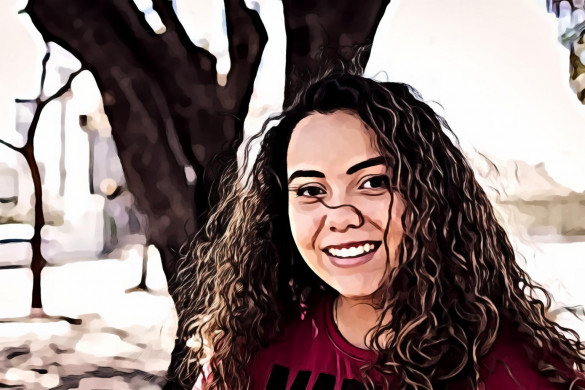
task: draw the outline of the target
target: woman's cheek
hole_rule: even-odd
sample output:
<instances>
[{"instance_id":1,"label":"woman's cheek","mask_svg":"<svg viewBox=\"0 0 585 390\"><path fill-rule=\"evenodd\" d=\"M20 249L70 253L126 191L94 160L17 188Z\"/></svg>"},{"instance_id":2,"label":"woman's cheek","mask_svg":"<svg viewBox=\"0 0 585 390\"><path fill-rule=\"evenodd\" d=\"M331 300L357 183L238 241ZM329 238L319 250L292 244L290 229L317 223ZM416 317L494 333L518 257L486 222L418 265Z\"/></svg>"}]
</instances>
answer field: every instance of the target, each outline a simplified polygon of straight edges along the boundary
<instances>
[{"instance_id":1,"label":"woman's cheek","mask_svg":"<svg viewBox=\"0 0 585 390\"><path fill-rule=\"evenodd\" d=\"M314 241L317 239L320 229L320 220L316 212L314 205L290 204L289 207L289 217L292 235L297 246L302 255L305 256L307 252L316 249Z\"/></svg>"},{"instance_id":2,"label":"woman's cheek","mask_svg":"<svg viewBox=\"0 0 585 390\"><path fill-rule=\"evenodd\" d=\"M390 258L391 262L395 267L399 262L397 258L398 254L398 249L403 238L404 232L402 221L402 216L405 210L405 205L401 198L397 197L394 200L391 216L390 226L388 230L387 239L388 244L390 251Z\"/></svg>"},{"instance_id":3,"label":"woman's cheek","mask_svg":"<svg viewBox=\"0 0 585 390\"><path fill-rule=\"evenodd\" d=\"M369 219L374 226L378 229L384 231L387 225L389 218L389 210L391 201L389 193L388 195L367 198L366 201L362 201L360 209L365 218Z\"/></svg>"}]
</instances>

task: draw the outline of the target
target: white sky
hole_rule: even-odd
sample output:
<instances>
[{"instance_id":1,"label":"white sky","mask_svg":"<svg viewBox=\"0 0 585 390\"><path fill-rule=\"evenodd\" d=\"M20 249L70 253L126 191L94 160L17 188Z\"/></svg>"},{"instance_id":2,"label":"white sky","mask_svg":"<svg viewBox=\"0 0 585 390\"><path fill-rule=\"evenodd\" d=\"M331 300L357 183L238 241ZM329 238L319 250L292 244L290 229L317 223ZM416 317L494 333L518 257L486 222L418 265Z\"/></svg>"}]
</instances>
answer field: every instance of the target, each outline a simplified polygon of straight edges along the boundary
<instances>
[{"instance_id":1,"label":"white sky","mask_svg":"<svg viewBox=\"0 0 585 390\"><path fill-rule=\"evenodd\" d=\"M568 51L558 43L556 18L547 13L539 0L485 0L392 0L378 30L368 70L371 76L380 70L386 71L390 79L409 83L421 91L426 99L438 101L444 108L443 114L463 142L498 160L524 160L530 164L545 163L546 170L557 182L578 192L585 191L585 129L585 110L569 87ZM0 2L0 97L1 139L11 140L10 128L14 122L14 98L32 97L34 82L38 80L44 45L26 15L17 15L15 11L23 6L23 1L7 0ZM267 107L278 108L280 102L273 94L283 90L283 70L285 45L282 27L266 25L273 39L269 41L256 84L255 99L251 104L251 111L265 116ZM201 35L218 57L225 50L221 2L214 0L210 3L202 1L198 10L184 0L176 0L177 9L187 12L180 18L188 24L190 15L208 15L192 19L199 27L186 29L194 36ZM272 19L269 14L281 12L281 2L274 0L259 1L263 20L283 21L281 13ZM261 122L250 118L246 121L251 125ZM222 57L222 68L230 60Z\"/></svg>"},{"instance_id":2,"label":"white sky","mask_svg":"<svg viewBox=\"0 0 585 390\"><path fill-rule=\"evenodd\" d=\"M523 160L531 164L544 162L548 172L556 181L578 192L585 191L585 108L579 103L569 85L569 52L558 43L556 19L535 0L493 0L489 1L463 0L432 1L428 0L392 0L379 28L368 69L370 75L384 69L392 80L408 82L421 91L425 99L438 101L444 108L443 114L459 137L484 153L497 158Z\"/></svg>"}]
</instances>

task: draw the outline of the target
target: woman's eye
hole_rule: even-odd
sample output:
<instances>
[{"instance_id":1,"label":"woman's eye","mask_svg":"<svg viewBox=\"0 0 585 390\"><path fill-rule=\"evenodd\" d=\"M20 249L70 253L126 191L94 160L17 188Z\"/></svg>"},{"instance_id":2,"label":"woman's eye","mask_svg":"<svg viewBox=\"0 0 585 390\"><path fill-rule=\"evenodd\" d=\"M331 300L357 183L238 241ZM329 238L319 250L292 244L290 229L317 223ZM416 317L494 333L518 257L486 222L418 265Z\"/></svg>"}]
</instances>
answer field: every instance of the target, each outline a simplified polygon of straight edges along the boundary
<instances>
[{"instance_id":1,"label":"woman's eye","mask_svg":"<svg viewBox=\"0 0 585 390\"><path fill-rule=\"evenodd\" d=\"M360 188L367 189L388 189L389 187L389 179L387 176L383 175L378 175L380 176L374 176L363 182Z\"/></svg>"},{"instance_id":2,"label":"woman's eye","mask_svg":"<svg viewBox=\"0 0 585 390\"><path fill-rule=\"evenodd\" d=\"M297 190L297 196L314 197L324 194L325 192L321 187L315 186L306 186Z\"/></svg>"}]
</instances>

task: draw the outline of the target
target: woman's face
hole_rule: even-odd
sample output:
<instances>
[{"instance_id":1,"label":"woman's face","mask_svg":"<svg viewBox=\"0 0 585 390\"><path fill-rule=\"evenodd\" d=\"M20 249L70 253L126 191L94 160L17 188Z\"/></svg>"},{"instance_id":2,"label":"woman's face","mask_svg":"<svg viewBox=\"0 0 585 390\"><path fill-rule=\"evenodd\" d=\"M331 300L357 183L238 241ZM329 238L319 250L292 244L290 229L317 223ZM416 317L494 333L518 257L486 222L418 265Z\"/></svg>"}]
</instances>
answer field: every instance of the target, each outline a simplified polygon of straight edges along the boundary
<instances>
[{"instance_id":1,"label":"woman's face","mask_svg":"<svg viewBox=\"0 0 585 390\"><path fill-rule=\"evenodd\" d=\"M292 234L299 251L310 268L325 282L345 297L362 297L371 295L378 289L388 267L397 265L396 252L403 235L401 217L404 211L404 203L398 194L392 194L389 189L389 171L375 145L373 131L364 125L357 115L344 111L337 111L330 114L312 114L300 121L293 130L287 154L287 172L289 192L288 209ZM388 255L384 245L384 240L388 246Z\"/></svg>"}]
</instances>

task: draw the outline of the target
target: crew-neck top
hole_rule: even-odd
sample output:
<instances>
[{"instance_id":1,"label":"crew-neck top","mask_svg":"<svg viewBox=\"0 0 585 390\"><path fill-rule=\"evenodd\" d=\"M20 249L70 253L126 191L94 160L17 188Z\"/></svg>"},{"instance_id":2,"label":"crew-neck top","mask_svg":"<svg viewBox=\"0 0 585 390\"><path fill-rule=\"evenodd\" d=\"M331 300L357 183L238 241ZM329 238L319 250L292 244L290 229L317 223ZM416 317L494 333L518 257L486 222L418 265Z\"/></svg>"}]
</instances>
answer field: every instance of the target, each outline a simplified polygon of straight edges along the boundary
<instances>
[{"instance_id":1,"label":"crew-neck top","mask_svg":"<svg viewBox=\"0 0 585 390\"><path fill-rule=\"evenodd\" d=\"M362 389L360 369L375 361L377 355L375 351L360 348L347 341L339 331L333 318L333 297L326 296L315 301L303 317L283 327L282 337L265 349L261 349L254 358L248 370L251 376L251 388L255 390L281 390L312 389L337 390ZM382 379L374 373L369 373L377 381Z\"/></svg>"}]
</instances>

